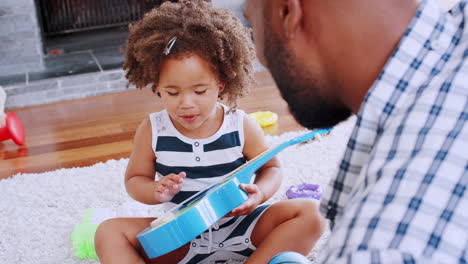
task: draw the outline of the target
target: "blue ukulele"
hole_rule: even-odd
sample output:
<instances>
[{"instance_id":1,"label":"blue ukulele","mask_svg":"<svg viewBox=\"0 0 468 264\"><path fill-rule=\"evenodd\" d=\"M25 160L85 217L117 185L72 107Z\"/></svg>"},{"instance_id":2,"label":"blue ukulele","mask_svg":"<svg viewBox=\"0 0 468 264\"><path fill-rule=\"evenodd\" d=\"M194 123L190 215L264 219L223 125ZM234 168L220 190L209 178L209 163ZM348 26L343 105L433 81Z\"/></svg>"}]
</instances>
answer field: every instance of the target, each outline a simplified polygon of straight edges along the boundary
<instances>
[{"instance_id":1,"label":"blue ukulele","mask_svg":"<svg viewBox=\"0 0 468 264\"><path fill-rule=\"evenodd\" d=\"M316 130L289 140L260 154L254 158L230 173L220 182L212 185L206 189L199 192L173 208L163 216L153 221L150 226L138 234L137 238L145 251L149 258L155 258L168 253L184 245L204 232L221 218L247 200L248 196L246 192L240 188L239 184L246 184L250 183L255 172L268 161L285 148L295 144L314 139L317 135L329 133L332 128Z\"/></svg>"}]
</instances>

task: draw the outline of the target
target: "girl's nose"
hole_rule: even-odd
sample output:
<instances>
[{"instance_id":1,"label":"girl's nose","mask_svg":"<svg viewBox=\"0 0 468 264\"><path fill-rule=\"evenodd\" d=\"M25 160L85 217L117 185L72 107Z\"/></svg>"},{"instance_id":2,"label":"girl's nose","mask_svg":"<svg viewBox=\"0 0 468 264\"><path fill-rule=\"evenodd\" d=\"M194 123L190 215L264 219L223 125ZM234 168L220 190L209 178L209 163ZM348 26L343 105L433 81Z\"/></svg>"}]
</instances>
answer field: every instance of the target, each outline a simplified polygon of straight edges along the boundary
<instances>
[{"instance_id":1,"label":"girl's nose","mask_svg":"<svg viewBox=\"0 0 468 264\"><path fill-rule=\"evenodd\" d=\"M183 108L190 108L194 106L194 99L192 95L190 94L182 94L180 98L180 107Z\"/></svg>"}]
</instances>

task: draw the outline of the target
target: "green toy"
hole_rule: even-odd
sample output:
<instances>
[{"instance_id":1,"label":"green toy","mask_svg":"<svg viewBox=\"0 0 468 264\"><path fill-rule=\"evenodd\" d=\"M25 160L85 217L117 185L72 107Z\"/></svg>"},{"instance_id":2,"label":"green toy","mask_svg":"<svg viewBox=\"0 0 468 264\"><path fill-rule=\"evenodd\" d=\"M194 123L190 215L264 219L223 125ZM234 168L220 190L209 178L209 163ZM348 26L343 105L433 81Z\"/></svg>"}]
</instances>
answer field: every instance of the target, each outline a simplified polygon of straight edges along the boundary
<instances>
[{"instance_id":1,"label":"green toy","mask_svg":"<svg viewBox=\"0 0 468 264\"><path fill-rule=\"evenodd\" d=\"M113 208L93 208L87 209L81 223L75 225L71 235L71 239L72 245L75 251L75 255L80 259L84 259L88 258L98 260L98 258L95 250L94 239L98 225L108 219L119 217L148 217L154 214L155 215L162 214L153 206L142 204L135 201L129 201ZM153 210L153 214L148 214L151 207Z\"/></svg>"},{"instance_id":2,"label":"green toy","mask_svg":"<svg viewBox=\"0 0 468 264\"><path fill-rule=\"evenodd\" d=\"M84 217L83 218L82 223L75 225L73 232L71 233L71 237L72 245L75 250L75 255L80 259L90 258L93 259L98 259L95 249L94 240L95 235L97 228L99 224L108 219L118 217L117 210L109 208L94 208L92 209L87 209Z\"/></svg>"},{"instance_id":3,"label":"green toy","mask_svg":"<svg viewBox=\"0 0 468 264\"><path fill-rule=\"evenodd\" d=\"M82 223L76 225L71 235L72 244L75 251L75 255L80 259L84 259L88 257L92 259L98 259L95 249L94 244L94 236L97 228L99 224L92 223L90 222L93 215L93 209L88 209L83 219Z\"/></svg>"}]
</instances>

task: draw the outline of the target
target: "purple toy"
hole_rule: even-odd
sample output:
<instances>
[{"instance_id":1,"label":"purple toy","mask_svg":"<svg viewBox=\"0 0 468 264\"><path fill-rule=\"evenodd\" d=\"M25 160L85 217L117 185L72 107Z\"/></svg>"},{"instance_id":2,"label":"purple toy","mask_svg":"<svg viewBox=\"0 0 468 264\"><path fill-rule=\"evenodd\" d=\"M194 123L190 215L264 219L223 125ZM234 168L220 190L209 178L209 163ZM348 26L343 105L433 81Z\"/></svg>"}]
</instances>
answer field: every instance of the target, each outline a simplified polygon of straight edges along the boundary
<instances>
[{"instance_id":1,"label":"purple toy","mask_svg":"<svg viewBox=\"0 0 468 264\"><path fill-rule=\"evenodd\" d=\"M305 184L293 185L287 190L286 194L288 198L288 199L301 198L314 198L312 199L320 200L322 193L322 189L320 185L316 184L309 184L303 183Z\"/></svg>"}]
</instances>

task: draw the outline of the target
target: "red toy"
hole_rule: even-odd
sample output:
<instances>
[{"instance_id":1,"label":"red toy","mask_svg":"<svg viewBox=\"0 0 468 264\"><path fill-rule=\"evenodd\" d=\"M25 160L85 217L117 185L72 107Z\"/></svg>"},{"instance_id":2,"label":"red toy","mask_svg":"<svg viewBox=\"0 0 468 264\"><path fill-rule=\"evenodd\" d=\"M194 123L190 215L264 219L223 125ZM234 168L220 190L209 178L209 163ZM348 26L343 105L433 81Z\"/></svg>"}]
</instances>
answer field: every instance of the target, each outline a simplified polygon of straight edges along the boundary
<instances>
[{"instance_id":1,"label":"red toy","mask_svg":"<svg viewBox=\"0 0 468 264\"><path fill-rule=\"evenodd\" d=\"M23 126L20 120L14 113L10 112L8 112L7 114L6 112L5 122L5 126L1 127L0 128L0 141L11 139L18 145L23 145L25 141L25 135Z\"/></svg>"},{"instance_id":2,"label":"red toy","mask_svg":"<svg viewBox=\"0 0 468 264\"><path fill-rule=\"evenodd\" d=\"M20 120L14 113L10 112L5 114L4 109L6 98L6 93L0 85L0 141L11 139L18 145L23 145L25 141L25 135L23 126Z\"/></svg>"}]
</instances>

